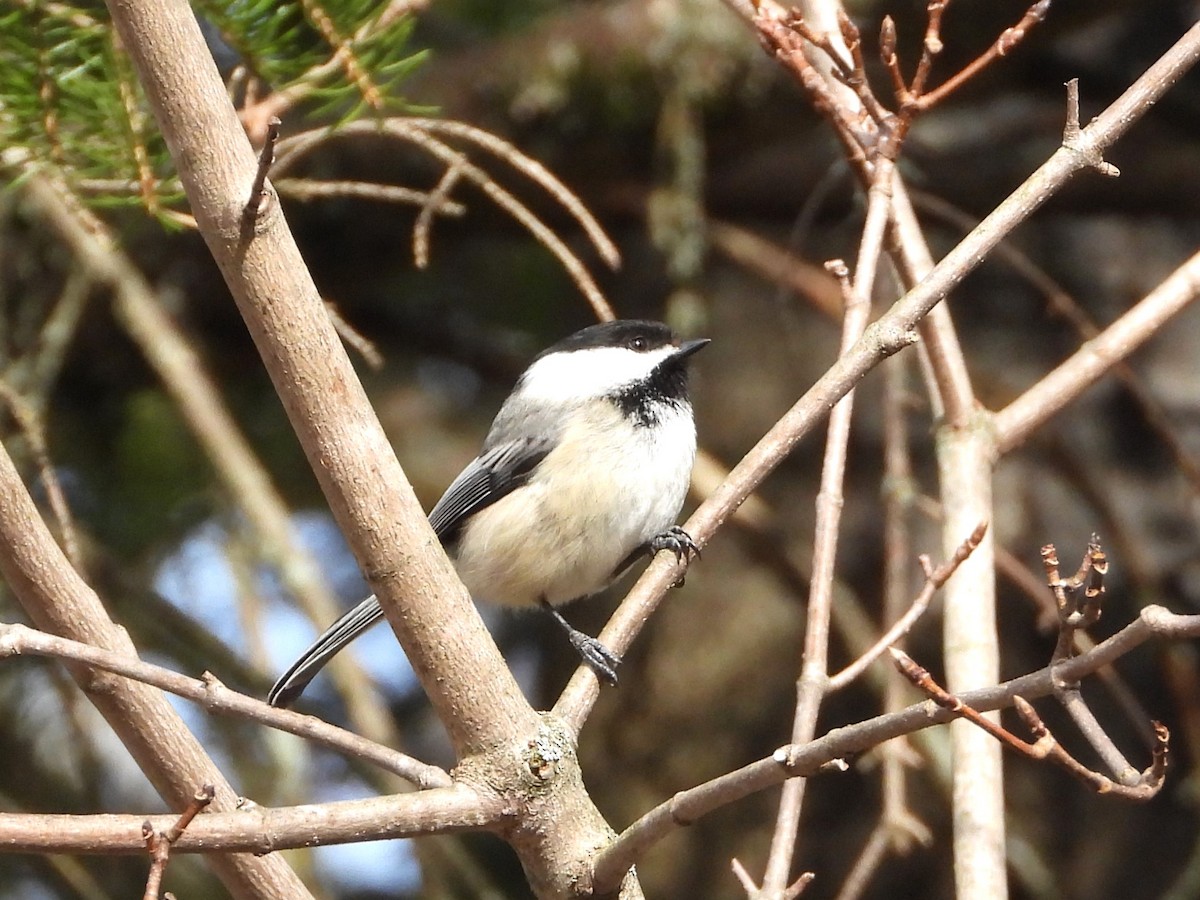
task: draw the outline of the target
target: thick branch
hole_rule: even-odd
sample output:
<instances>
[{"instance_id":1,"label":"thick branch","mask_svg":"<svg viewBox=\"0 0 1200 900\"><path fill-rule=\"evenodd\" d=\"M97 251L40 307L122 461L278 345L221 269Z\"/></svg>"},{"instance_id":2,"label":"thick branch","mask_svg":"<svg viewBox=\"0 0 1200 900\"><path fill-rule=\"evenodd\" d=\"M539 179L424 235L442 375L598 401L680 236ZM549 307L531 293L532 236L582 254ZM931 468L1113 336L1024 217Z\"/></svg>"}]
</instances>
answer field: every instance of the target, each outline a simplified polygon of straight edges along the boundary
<instances>
[{"instance_id":1,"label":"thick branch","mask_svg":"<svg viewBox=\"0 0 1200 900\"><path fill-rule=\"evenodd\" d=\"M556 898L573 892L589 873L591 855L611 833L585 791L569 733L557 723L539 717L527 703L427 521L338 338L267 181L265 201L244 216L258 167L202 38L194 14L185 0L109 0L109 9L144 85L201 231L231 291L334 515L459 756L459 781L480 783L504 795L515 822L503 834L518 853L535 895ZM531 790L530 772L538 778L536 791Z\"/></svg>"},{"instance_id":2,"label":"thick branch","mask_svg":"<svg viewBox=\"0 0 1200 900\"><path fill-rule=\"evenodd\" d=\"M257 218L244 217L258 165L207 50L190 6L184 1L109 0L111 15L137 70L174 159L198 225L234 297L336 518L460 755L477 752L536 729L536 717L522 695L432 531L349 362L280 211L272 187Z\"/></svg>"},{"instance_id":3,"label":"thick branch","mask_svg":"<svg viewBox=\"0 0 1200 900\"><path fill-rule=\"evenodd\" d=\"M1003 900L1007 895L1003 763L1000 746L964 721L951 726L953 834L956 895L964 900ZM943 588L943 651L947 681L956 693L994 683L999 677L1000 642L997 625L993 535L989 532ZM951 553L969 528L994 516L993 490L994 433L991 414L979 409L962 424L946 422L937 431L939 487L943 511L942 546Z\"/></svg>"}]
</instances>

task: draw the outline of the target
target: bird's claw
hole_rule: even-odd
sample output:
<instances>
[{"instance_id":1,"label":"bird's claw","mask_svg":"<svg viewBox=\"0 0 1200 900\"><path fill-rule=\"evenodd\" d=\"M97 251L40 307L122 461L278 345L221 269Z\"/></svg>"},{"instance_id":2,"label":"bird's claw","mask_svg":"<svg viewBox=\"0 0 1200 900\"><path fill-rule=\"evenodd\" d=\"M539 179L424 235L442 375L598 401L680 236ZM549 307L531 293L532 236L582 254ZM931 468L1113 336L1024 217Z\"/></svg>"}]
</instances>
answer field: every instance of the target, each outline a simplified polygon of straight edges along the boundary
<instances>
[{"instance_id":1,"label":"bird's claw","mask_svg":"<svg viewBox=\"0 0 1200 900\"><path fill-rule=\"evenodd\" d=\"M574 629L569 635L570 642L585 664L603 681L611 686L616 686L618 682L616 670L622 659L604 646L599 640Z\"/></svg>"},{"instance_id":2,"label":"bird's claw","mask_svg":"<svg viewBox=\"0 0 1200 900\"><path fill-rule=\"evenodd\" d=\"M673 526L650 540L649 547L652 555L666 549L674 554L677 562L685 561L690 562L692 558L701 559L701 549L687 532L679 526Z\"/></svg>"}]
</instances>

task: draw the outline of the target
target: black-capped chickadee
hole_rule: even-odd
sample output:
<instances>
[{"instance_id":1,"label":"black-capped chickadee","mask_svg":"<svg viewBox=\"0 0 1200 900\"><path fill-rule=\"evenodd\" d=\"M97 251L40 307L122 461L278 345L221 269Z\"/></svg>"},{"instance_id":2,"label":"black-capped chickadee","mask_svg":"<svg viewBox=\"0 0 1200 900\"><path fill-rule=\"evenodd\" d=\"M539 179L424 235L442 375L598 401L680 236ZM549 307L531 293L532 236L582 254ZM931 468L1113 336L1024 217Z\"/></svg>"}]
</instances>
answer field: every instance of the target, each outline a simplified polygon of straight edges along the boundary
<instances>
[{"instance_id":1,"label":"black-capped chickadee","mask_svg":"<svg viewBox=\"0 0 1200 900\"><path fill-rule=\"evenodd\" d=\"M655 321L614 321L582 329L542 352L522 375L493 422L480 453L452 483L428 517L473 598L510 606L540 605L553 615L585 662L604 680L615 684L618 658L597 640L574 629L554 607L601 591L642 556L669 549L678 559L698 551L690 536L674 523L685 498L696 451L695 425L687 388L687 362L708 340L679 341L668 327ZM312 644L274 685L267 698L272 706L289 706L333 655L384 616L373 595L341 617Z\"/></svg>"}]
</instances>

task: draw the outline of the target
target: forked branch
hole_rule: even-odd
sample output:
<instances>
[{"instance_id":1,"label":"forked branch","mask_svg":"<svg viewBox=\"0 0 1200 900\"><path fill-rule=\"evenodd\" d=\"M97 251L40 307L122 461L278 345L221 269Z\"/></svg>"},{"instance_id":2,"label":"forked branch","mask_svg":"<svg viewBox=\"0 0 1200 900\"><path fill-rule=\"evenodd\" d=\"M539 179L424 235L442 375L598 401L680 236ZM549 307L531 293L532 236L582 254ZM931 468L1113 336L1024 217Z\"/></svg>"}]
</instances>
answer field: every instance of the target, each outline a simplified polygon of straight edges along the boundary
<instances>
[{"instance_id":1,"label":"forked branch","mask_svg":"<svg viewBox=\"0 0 1200 900\"><path fill-rule=\"evenodd\" d=\"M1132 785L1120 783L1082 764L1061 745L1037 714L1032 705L1018 694L1012 698L1013 705L1034 736L1033 742L1023 740L1002 726L995 724L961 699L944 690L927 671L902 651L893 649L891 653L899 670L917 687L923 691L940 707L968 720L1011 749L1036 760L1049 759L1085 782L1096 791L1138 801L1149 800L1157 794L1164 782L1168 751L1169 731L1159 722L1152 723L1156 738L1151 764Z\"/></svg>"}]
</instances>

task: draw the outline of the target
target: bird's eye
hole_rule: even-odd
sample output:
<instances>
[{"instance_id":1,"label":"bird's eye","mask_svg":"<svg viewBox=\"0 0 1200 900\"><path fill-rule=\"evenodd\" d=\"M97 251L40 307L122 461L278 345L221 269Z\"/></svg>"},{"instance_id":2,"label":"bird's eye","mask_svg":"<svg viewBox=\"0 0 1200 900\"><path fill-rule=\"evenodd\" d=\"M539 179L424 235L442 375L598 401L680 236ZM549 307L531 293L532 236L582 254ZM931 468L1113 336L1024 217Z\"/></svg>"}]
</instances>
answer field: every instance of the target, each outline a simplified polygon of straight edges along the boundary
<instances>
[{"instance_id":1,"label":"bird's eye","mask_svg":"<svg viewBox=\"0 0 1200 900\"><path fill-rule=\"evenodd\" d=\"M645 339L641 337L636 337L631 339L629 347L636 351L642 351L646 349L647 344Z\"/></svg>"}]
</instances>

